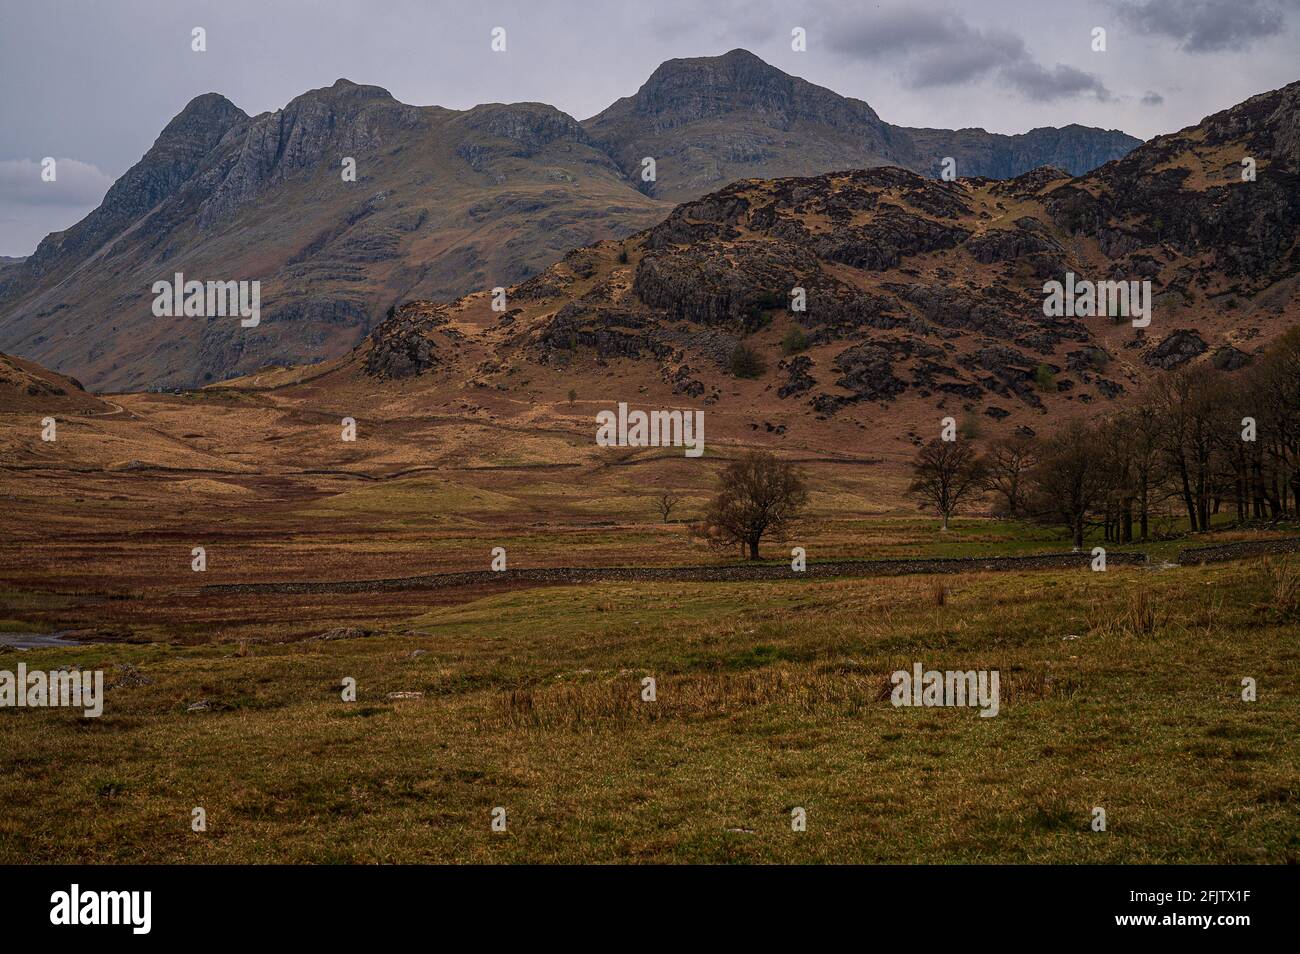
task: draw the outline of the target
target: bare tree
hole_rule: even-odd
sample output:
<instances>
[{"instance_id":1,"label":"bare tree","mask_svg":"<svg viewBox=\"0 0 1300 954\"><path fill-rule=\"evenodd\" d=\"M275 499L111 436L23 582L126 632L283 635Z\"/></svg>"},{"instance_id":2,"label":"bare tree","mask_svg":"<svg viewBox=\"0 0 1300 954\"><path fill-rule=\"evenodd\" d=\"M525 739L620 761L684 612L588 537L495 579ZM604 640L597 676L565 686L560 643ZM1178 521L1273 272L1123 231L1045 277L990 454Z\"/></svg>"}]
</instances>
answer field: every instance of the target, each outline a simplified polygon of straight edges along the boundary
<instances>
[{"instance_id":1,"label":"bare tree","mask_svg":"<svg viewBox=\"0 0 1300 954\"><path fill-rule=\"evenodd\" d=\"M1096 430L1079 420L1073 420L1042 446L1040 461L1032 473L1034 491L1030 504L1031 512L1040 519L1061 522L1071 533L1073 548L1077 551L1083 549L1084 533L1088 517L1106 504L1113 472L1103 451Z\"/></svg>"},{"instance_id":2,"label":"bare tree","mask_svg":"<svg viewBox=\"0 0 1300 954\"><path fill-rule=\"evenodd\" d=\"M673 509L680 503L682 498L677 494L670 490L663 490L656 498L656 505L662 517L664 523L668 523Z\"/></svg>"},{"instance_id":3,"label":"bare tree","mask_svg":"<svg viewBox=\"0 0 1300 954\"><path fill-rule=\"evenodd\" d=\"M987 489L1001 496L1002 500L996 509L1002 515L1011 518L1024 516L1026 508L1026 498L1029 488L1028 474L1037 462L1037 453L1034 439L1021 433L994 440L985 457L986 475L985 485Z\"/></svg>"},{"instance_id":4,"label":"bare tree","mask_svg":"<svg viewBox=\"0 0 1300 954\"><path fill-rule=\"evenodd\" d=\"M963 502L982 493L986 479L986 469L973 444L968 441L946 441L935 439L921 449L913 463L913 480L906 492L920 501L921 506L931 506L941 515L941 531L948 531L950 518Z\"/></svg>"},{"instance_id":5,"label":"bare tree","mask_svg":"<svg viewBox=\"0 0 1300 954\"><path fill-rule=\"evenodd\" d=\"M759 542L765 537L782 540L802 516L809 495L802 475L795 466L765 451L752 451L727 466L719 475L717 494L708 505L697 532L712 545L724 550L739 545L747 549L749 559L759 559Z\"/></svg>"},{"instance_id":6,"label":"bare tree","mask_svg":"<svg viewBox=\"0 0 1300 954\"><path fill-rule=\"evenodd\" d=\"M1133 497L1132 504L1137 512L1139 538L1145 542L1149 536L1152 509L1165 498L1161 489L1167 480L1166 459L1161 450L1165 435L1164 423L1156 405L1141 394L1137 401L1118 416L1129 436L1128 445L1130 456Z\"/></svg>"},{"instance_id":7,"label":"bare tree","mask_svg":"<svg viewBox=\"0 0 1300 954\"><path fill-rule=\"evenodd\" d=\"M1252 494L1256 516L1264 516L1264 503L1274 523L1293 506L1300 516L1300 328L1293 327L1276 342L1251 374L1259 408L1250 415L1257 419L1258 436L1252 447Z\"/></svg>"},{"instance_id":8,"label":"bare tree","mask_svg":"<svg viewBox=\"0 0 1300 954\"><path fill-rule=\"evenodd\" d=\"M1122 412L1101 420L1095 427L1096 445L1106 472L1107 489L1104 507L1104 538L1106 542L1128 543L1133 539L1133 511L1137 494L1135 436Z\"/></svg>"},{"instance_id":9,"label":"bare tree","mask_svg":"<svg viewBox=\"0 0 1300 954\"><path fill-rule=\"evenodd\" d=\"M1203 367L1180 368L1159 378L1153 384L1151 394L1166 425L1164 450L1188 514L1190 527L1193 532L1209 530L1210 500L1212 496L1215 442L1215 421L1221 401L1222 384L1217 374Z\"/></svg>"}]
</instances>

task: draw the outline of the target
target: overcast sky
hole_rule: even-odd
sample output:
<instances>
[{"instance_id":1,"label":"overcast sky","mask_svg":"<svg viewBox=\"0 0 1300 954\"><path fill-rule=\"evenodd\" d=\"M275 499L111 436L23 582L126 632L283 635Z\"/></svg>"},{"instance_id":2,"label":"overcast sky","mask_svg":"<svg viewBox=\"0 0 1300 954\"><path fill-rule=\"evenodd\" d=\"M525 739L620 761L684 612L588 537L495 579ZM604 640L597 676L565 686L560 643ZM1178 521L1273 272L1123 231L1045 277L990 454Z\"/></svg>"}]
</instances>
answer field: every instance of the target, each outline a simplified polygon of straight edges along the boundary
<instances>
[{"instance_id":1,"label":"overcast sky","mask_svg":"<svg viewBox=\"0 0 1300 954\"><path fill-rule=\"evenodd\" d=\"M582 120L637 89L662 60L747 48L783 70L869 103L887 121L908 126L977 127L1004 133L1073 122L1119 129L1143 138L1183 127L1249 96L1300 79L1300 0L884 0L455 0L0 0L0 255L28 255L47 232L69 227L97 204L107 187L147 150L168 120L196 95L216 90L250 114L279 108L305 90L329 85L339 77L384 87L404 103L465 108L484 102L537 101L553 104ZM59 158L57 183L41 183L40 159ZM491 29L507 29L507 54L490 51ZM201 25L207 32L207 52L191 51L191 30ZM791 51L792 28L807 30L807 52ZM1093 28L1106 29L1106 52L1092 51Z\"/></svg>"}]
</instances>

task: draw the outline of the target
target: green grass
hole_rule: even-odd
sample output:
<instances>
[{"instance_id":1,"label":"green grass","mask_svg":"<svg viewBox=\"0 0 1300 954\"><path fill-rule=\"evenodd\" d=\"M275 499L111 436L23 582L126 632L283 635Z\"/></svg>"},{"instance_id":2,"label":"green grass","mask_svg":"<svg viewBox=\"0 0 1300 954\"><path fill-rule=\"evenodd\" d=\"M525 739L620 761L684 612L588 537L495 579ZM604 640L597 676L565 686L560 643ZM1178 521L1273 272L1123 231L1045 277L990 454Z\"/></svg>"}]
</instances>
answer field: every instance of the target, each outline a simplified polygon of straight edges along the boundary
<instances>
[{"instance_id":1,"label":"green grass","mask_svg":"<svg viewBox=\"0 0 1300 954\"><path fill-rule=\"evenodd\" d=\"M415 615L407 624L423 634L340 641L188 647L107 645L0 654L0 665L104 667L111 682L130 664L149 682L114 688L98 721L59 710L0 709L0 861L231 862L235 861L1102 862L1293 862L1300 860L1299 619L1276 599L1279 578L1300 571L1296 559L1208 567L730 584L611 584L518 591ZM929 668L999 669L1003 710L990 720L969 709L895 709L888 701L888 673L919 660ZM507 807L508 833L488 830L493 806ZM1258 679L1259 702L1240 701L1241 677ZM207 808L209 831L190 832L190 810ZM790 831L790 809L807 808L808 832ZM1093 806L1106 808L1109 831L1089 830ZM356 703L338 698L343 676L358 680ZM657 679L657 702L639 699L645 676ZM422 692L420 699L389 699L397 691Z\"/></svg>"}]
</instances>

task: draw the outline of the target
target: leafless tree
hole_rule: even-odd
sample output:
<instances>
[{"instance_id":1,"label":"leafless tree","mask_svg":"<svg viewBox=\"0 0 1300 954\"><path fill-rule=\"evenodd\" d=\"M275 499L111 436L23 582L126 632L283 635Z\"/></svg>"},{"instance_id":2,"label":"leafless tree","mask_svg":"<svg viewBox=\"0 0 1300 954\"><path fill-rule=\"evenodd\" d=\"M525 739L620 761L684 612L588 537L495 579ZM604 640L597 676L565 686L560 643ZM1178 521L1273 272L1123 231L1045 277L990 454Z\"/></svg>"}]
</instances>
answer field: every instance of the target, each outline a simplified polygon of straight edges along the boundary
<instances>
[{"instance_id":1,"label":"leafless tree","mask_svg":"<svg viewBox=\"0 0 1300 954\"><path fill-rule=\"evenodd\" d=\"M912 465L913 479L906 492L918 500L922 506L932 506L941 516L941 531L948 531L950 518L962 503L980 494L985 486L986 468L973 443L969 441L946 441L935 439L921 449Z\"/></svg>"},{"instance_id":2,"label":"leafless tree","mask_svg":"<svg viewBox=\"0 0 1300 954\"><path fill-rule=\"evenodd\" d=\"M656 505L664 523L668 523L673 509L680 503L682 498L677 494L670 490L663 490L656 498Z\"/></svg>"},{"instance_id":3,"label":"leafless tree","mask_svg":"<svg viewBox=\"0 0 1300 954\"><path fill-rule=\"evenodd\" d=\"M1156 379L1150 392L1166 425L1164 451L1188 515L1192 532L1208 530L1213 482L1215 439L1215 425L1223 388L1216 373L1201 367L1180 369Z\"/></svg>"},{"instance_id":4,"label":"leafless tree","mask_svg":"<svg viewBox=\"0 0 1300 954\"><path fill-rule=\"evenodd\" d=\"M1016 518L1025 515L1026 496L1029 488L1027 476L1037 461L1037 453L1034 438L1021 434L1014 434L994 441L985 455L986 477L985 484L987 489L999 495L1002 499L996 508L997 514L1011 518Z\"/></svg>"},{"instance_id":5,"label":"leafless tree","mask_svg":"<svg viewBox=\"0 0 1300 954\"><path fill-rule=\"evenodd\" d=\"M1112 485L1112 476L1097 428L1076 419L1070 422L1042 445L1040 459L1031 475L1033 491L1030 501L1030 511L1040 519L1062 523L1069 529L1075 551L1083 549L1084 535L1089 516L1104 506Z\"/></svg>"},{"instance_id":6,"label":"leafless tree","mask_svg":"<svg viewBox=\"0 0 1300 954\"><path fill-rule=\"evenodd\" d=\"M1253 409L1250 416L1256 419L1258 435L1251 448L1252 468L1252 494L1255 516L1262 517L1267 503L1269 517L1275 522L1292 508L1300 515L1300 328L1293 327L1274 344L1250 373ZM1232 428L1240 434L1241 422Z\"/></svg>"},{"instance_id":7,"label":"leafless tree","mask_svg":"<svg viewBox=\"0 0 1300 954\"><path fill-rule=\"evenodd\" d=\"M698 534L711 544L723 550L739 545L746 549L750 560L759 559L759 543L765 537L782 541L800 519L807 505L809 495L802 475L794 465L763 451L752 451L727 466L719 475L717 493L707 506L703 519L696 529Z\"/></svg>"}]
</instances>

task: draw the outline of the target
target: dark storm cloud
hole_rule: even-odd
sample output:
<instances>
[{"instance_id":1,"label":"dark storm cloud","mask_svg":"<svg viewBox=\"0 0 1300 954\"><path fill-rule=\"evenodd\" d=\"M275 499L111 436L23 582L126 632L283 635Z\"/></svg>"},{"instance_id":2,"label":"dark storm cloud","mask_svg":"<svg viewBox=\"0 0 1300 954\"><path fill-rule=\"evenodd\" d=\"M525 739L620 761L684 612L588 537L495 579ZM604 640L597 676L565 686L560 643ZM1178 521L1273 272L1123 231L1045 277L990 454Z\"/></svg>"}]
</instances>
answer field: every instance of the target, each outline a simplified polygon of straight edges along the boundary
<instances>
[{"instance_id":1,"label":"dark storm cloud","mask_svg":"<svg viewBox=\"0 0 1300 954\"><path fill-rule=\"evenodd\" d=\"M1123 22L1140 33L1167 37L1178 41L1182 49L1192 52L1204 52L1245 49L1257 41L1279 34L1285 29L1287 13L1297 8L1296 0L1138 0L1138 2L1119 2L1114 5Z\"/></svg>"},{"instance_id":2,"label":"dark storm cloud","mask_svg":"<svg viewBox=\"0 0 1300 954\"><path fill-rule=\"evenodd\" d=\"M883 56L951 46L970 38L974 31L960 18L936 15L934 11L914 8L887 10L875 16L860 16L838 23L828 37L828 46L837 52L862 57Z\"/></svg>"},{"instance_id":3,"label":"dark storm cloud","mask_svg":"<svg viewBox=\"0 0 1300 954\"><path fill-rule=\"evenodd\" d=\"M1006 33L979 33L962 24L960 29L954 31L952 41L919 53L912 65L906 68L905 73L913 87L925 88L959 84L978 80L1011 63L1022 63L1029 59L1022 39Z\"/></svg>"},{"instance_id":4,"label":"dark storm cloud","mask_svg":"<svg viewBox=\"0 0 1300 954\"><path fill-rule=\"evenodd\" d=\"M975 28L957 13L908 7L856 15L829 32L828 44L834 52L856 59L897 61L906 84L918 89L952 86L997 77L1031 100L1044 101L1087 95L1105 101L1112 96L1099 77L1073 66L1058 64L1049 68L1036 60L1021 37L1008 30Z\"/></svg>"}]
</instances>

